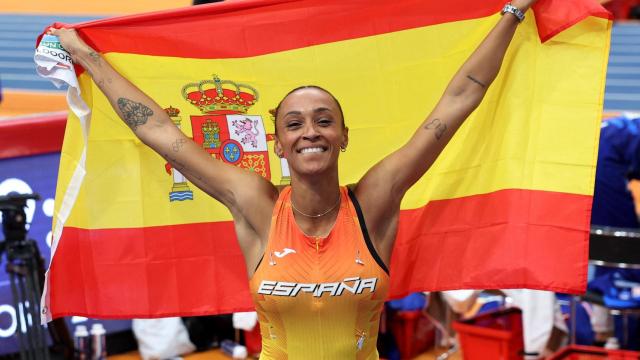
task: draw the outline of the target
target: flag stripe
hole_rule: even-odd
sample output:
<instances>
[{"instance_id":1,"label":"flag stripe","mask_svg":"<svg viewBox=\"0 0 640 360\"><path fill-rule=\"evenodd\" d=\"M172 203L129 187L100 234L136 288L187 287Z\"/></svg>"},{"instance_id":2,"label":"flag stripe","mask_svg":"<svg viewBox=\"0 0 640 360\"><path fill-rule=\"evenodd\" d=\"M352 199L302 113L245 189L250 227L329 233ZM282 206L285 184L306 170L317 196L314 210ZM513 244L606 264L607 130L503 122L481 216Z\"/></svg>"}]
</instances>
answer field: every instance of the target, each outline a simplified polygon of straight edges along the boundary
<instances>
[{"instance_id":1,"label":"flag stripe","mask_svg":"<svg viewBox=\"0 0 640 360\"><path fill-rule=\"evenodd\" d=\"M585 264L588 252L587 234L583 230L589 223L591 197L542 191L520 190L504 190L489 194L432 202L420 209L401 211L398 239L391 264L392 290L390 296L396 298L410 291L431 291L462 288L486 288L488 278L494 288L542 288L564 292L581 292L586 278ZM172 316L178 314L177 309L193 309L191 315L249 310L253 307L249 294L243 257L237 244L232 221L129 229L85 229L65 227L59 247L51 266L52 302L53 316L89 314L96 317L141 316ZM404 272L401 262L431 263L435 266L418 266ZM424 254L432 254L432 259L414 258ZM459 256L442 257L445 252Z\"/></svg>"},{"instance_id":2,"label":"flag stripe","mask_svg":"<svg viewBox=\"0 0 640 360\"><path fill-rule=\"evenodd\" d=\"M70 227L65 227L49 272L51 288L51 308L55 311L54 317L68 315L87 315L110 318L126 317L148 317L150 312L159 316L178 316L178 309L193 309L193 315L211 312L228 313L244 310L252 307L243 257L238 247L232 222L217 222L132 229L115 229L87 230ZM189 314L180 310L179 315Z\"/></svg>"},{"instance_id":3,"label":"flag stripe","mask_svg":"<svg viewBox=\"0 0 640 360\"><path fill-rule=\"evenodd\" d=\"M391 294L395 297L423 289L444 290L467 288L485 289L488 284L494 288L533 288L572 293L580 293L586 285L586 263L588 259L588 231L590 221L592 196L551 192L514 189L456 199L432 201L425 208L402 212L398 233L391 266L392 286ZM407 269L399 264L405 262L418 264L423 263L431 266L416 266L402 275L393 269ZM425 259L424 254L431 254L431 259ZM440 254L456 254L447 258Z\"/></svg>"},{"instance_id":4,"label":"flag stripe","mask_svg":"<svg viewBox=\"0 0 640 360\"><path fill-rule=\"evenodd\" d=\"M369 36L444 23L485 17L497 13L504 4L504 0L466 0L391 2L350 1L328 4L323 0L256 0L252 1L222 3L205 8L187 8L171 12L170 18L163 12L95 21L77 25L76 28L88 38L90 44L102 53L115 52L197 58L234 58L252 56ZM609 15L597 3L578 12L580 19L570 12L564 12L565 16L554 18L552 22L539 24L546 32L540 36L548 37L590 15L605 17ZM184 38L178 46L170 46L168 40L178 36ZM567 4L553 2L555 7L576 9ZM137 41L125 41L131 37Z\"/></svg>"}]
</instances>

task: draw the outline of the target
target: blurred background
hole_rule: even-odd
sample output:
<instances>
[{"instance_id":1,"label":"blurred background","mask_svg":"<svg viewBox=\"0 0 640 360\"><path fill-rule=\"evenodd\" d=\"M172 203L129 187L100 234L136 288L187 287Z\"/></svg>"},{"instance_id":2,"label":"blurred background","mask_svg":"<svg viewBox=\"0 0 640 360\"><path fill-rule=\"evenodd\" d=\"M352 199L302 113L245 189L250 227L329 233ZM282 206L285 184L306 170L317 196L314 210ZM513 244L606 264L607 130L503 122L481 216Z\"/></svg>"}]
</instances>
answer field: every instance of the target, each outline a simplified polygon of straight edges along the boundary
<instances>
[{"instance_id":1,"label":"blurred background","mask_svg":"<svg viewBox=\"0 0 640 360\"><path fill-rule=\"evenodd\" d=\"M64 0L51 1L31 0L2 0L0 7L0 196L13 192L24 193L37 192L42 198L38 201L28 200L26 212L30 238L36 241L47 268L50 255L51 226L60 148L67 110L65 91L57 89L51 83L35 74L33 59L36 37L55 21L72 24L108 17L191 6L192 0L120 0L98 1ZM459 325L457 329L452 324L456 319L477 317L492 309L502 308L510 302L511 296L504 293L480 292L453 296L437 294L421 295L387 307L385 322L388 326L381 335L381 353L390 358L463 358L457 345L448 351L455 341L450 340L456 331L469 335L474 331ZM607 77L603 120L640 117L640 6L640 0L612 0L602 2L615 15ZM230 316L204 319L181 319L197 349L216 348L226 339L245 344L251 352L257 348L255 331L234 330ZM138 344L131 330L132 320L116 321L94 320L81 317L65 318L71 337L80 324L90 330L94 324L100 324L107 330L107 353L115 359L136 359L140 357ZM17 317L27 317L13 304L9 279L4 270L4 256L0 260L0 358L19 358L17 333L23 329L18 329ZM33 149L15 149L3 145L16 140L3 137L3 129L16 126L34 130L26 136ZM557 299L563 310L564 322L571 328L569 299L558 294ZM640 344L640 332L637 328L619 336L627 336L627 348ZM190 357L227 358L219 349ZM491 345L472 343L481 359L491 359L483 354ZM507 335L522 337L522 324L519 331L513 332L509 325L503 329ZM640 194L640 182L630 181L629 186L633 194ZM503 313L505 324L510 323L514 312ZM582 341L586 344L594 343L594 328L590 328L592 338ZM496 347L510 342L495 338ZM640 209L640 196L636 196L636 209ZM582 322L582 327L591 327L588 319ZM470 359L471 349L467 349L465 357ZM516 358L523 358L523 353L516 353ZM162 326L157 323L142 326Z\"/></svg>"}]
</instances>

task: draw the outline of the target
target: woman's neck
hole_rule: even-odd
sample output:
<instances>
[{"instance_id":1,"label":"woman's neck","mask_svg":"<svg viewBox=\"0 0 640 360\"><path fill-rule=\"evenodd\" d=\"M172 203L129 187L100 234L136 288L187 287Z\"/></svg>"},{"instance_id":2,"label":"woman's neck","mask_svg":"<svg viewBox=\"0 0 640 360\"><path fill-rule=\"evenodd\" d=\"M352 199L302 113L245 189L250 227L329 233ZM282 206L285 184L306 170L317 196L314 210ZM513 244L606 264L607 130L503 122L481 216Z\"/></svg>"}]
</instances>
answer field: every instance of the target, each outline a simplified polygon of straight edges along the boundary
<instances>
[{"instance_id":1,"label":"woman's neck","mask_svg":"<svg viewBox=\"0 0 640 360\"><path fill-rule=\"evenodd\" d=\"M312 177L292 177L291 201L296 222L301 231L309 236L316 237L325 237L331 230L335 222L340 206L340 191L337 174L335 177L320 176Z\"/></svg>"},{"instance_id":2,"label":"woman's neck","mask_svg":"<svg viewBox=\"0 0 640 360\"><path fill-rule=\"evenodd\" d=\"M303 214L312 215L316 215L321 214L333 206L334 206L340 194L338 177L336 173L335 176L326 176L326 175L302 177L298 176L293 176L291 184L292 192L291 199L296 209Z\"/></svg>"}]
</instances>

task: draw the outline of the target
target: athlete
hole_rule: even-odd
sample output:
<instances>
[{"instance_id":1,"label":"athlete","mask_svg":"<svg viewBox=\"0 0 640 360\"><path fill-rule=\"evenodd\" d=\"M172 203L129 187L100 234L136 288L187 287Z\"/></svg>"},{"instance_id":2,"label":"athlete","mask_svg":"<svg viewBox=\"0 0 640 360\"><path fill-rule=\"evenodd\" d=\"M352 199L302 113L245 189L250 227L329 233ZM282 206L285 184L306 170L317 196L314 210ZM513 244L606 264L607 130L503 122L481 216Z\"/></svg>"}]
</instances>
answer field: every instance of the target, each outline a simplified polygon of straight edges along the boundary
<instances>
[{"instance_id":1,"label":"athlete","mask_svg":"<svg viewBox=\"0 0 640 360\"><path fill-rule=\"evenodd\" d=\"M49 33L57 36L76 62L83 66L110 101L115 111L140 139L164 158L202 190L225 205L232 214L239 244L244 255L252 293L259 316L263 343L262 359L378 359L376 344L380 316L389 281L387 268L396 236L401 201L405 193L429 168L462 123L478 106L496 76L521 17L536 0L515 0L504 8L502 18L452 79L437 105L407 143L375 165L355 184L348 188L339 186L338 161L340 153L348 147L349 137L339 102L326 90L313 86L303 86L288 93L274 111L276 134L274 153L287 160L291 175L291 186L277 187L257 174L215 160L174 125L162 108L118 73L71 29L50 29Z\"/></svg>"}]
</instances>

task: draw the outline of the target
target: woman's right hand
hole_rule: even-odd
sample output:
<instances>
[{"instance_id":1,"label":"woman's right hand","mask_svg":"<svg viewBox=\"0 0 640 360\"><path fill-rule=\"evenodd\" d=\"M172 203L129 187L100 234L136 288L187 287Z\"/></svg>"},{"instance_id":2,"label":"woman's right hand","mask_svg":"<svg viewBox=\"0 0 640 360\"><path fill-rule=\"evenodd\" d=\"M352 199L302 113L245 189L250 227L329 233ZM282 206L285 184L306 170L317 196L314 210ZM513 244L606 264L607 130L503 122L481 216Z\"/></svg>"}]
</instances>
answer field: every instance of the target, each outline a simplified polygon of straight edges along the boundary
<instances>
[{"instance_id":1,"label":"woman's right hand","mask_svg":"<svg viewBox=\"0 0 640 360\"><path fill-rule=\"evenodd\" d=\"M62 46L71 56L75 63L77 61L77 57L83 50L90 53L91 49L80 37L75 29L58 28L60 29L53 28L49 28L46 33L58 37Z\"/></svg>"}]
</instances>

